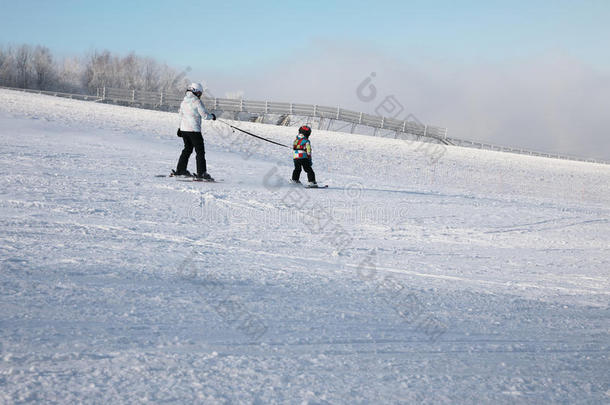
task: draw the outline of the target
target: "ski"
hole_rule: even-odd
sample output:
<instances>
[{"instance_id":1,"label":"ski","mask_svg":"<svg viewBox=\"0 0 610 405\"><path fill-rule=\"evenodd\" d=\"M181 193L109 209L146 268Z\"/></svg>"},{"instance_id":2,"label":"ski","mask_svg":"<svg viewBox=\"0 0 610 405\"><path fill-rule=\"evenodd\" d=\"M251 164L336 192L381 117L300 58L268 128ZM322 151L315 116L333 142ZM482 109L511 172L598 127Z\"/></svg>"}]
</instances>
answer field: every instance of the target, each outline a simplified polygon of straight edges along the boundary
<instances>
[{"instance_id":1,"label":"ski","mask_svg":"<svg viewBox=\"0 0 610 405\"><path fill-rule=\"evenodd\" d=\"M166 175L162 174L158 174L153 177L162 178L175 178L177 182L178 181L187 182L196 182L217 183L225 181L221 179L201 179L194 177L196 176L180 175L172 175L174 174Z\"/></svg>"},{"instance_id":2,"label":"ski","mask_svg":"<svg viewBox=\"0 0 610 405\"><path fill-rule=\"evenodd\" d=\"M209 179L200 179L193 177L190 178L186 177L184 178L179 178L175 179L178 181L187 182L193 182L212 183L216 183L223 182L223 180Z\"/></svg>"},{"instance_id":3,"label":"ski","mask_svg":"<svg viewBox=\"0 0 610 405\"><path fill-rule=\"evenodd\" d=\"M297 186L301 186L304 188L326 188L330 187L326 184L322 185L314 185L304 184L300 182L296 182L291 180L288 182L292 185Z\"/></svg>"},{"instance_id":4,"label":"ski","mask_svg":"<svg viewBox=\"0 0 610 405\"><path fill-rule=\"evenodd\" d=\"M153 177L162 178L168 178L166 177L175 178L181 178L190 179L194 177L195 176L189 175L177 175L171 174L167 175L163 174L158 174Z\"/></svg>"}]
</instances>

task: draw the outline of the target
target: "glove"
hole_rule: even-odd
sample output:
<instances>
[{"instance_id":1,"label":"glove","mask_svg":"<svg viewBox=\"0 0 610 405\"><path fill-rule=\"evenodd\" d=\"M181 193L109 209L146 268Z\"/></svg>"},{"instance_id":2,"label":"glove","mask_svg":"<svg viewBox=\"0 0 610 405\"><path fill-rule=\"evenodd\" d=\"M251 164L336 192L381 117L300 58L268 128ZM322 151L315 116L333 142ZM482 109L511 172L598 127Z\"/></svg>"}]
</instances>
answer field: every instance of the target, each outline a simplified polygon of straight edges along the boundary
<instances>
[{"instance_id":1,"label":"glove","mask_svg":"<svg viewBox=\"0 0 610 405\"><path fill-rule=\"evenodd\" d=\"M178 137L182 137L182 132L179 128L177 131L177 135Z\"/></svg>"},{"instance_id":2,"label":"glove","mask_svg":"<svg viewBox=\"0 0 610 405\"><path fill-rule=\"evenodd\" d=\"M216 115L213 113L210 114L212 118L212 120L216 120Z\"/></svg>"},{"instance_id":3,"label":"glove","mask_svg":"<svg viewBox=\"0 0 610 405\"><path fill-rule=\"evenodd\" d=\"M313 166L313 163L312 158L308 158L309 164L311 166Z\"/></svg>"}]
</instances>

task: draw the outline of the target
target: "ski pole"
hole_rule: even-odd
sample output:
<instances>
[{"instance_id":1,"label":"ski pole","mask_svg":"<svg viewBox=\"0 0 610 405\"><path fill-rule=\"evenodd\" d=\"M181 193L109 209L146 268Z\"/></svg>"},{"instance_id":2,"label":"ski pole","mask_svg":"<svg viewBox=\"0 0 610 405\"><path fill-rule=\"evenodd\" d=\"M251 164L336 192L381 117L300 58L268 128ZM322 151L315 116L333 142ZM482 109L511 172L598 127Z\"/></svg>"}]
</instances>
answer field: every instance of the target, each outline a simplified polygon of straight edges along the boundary
<instances>
[{"instance_id":1,"label":"ski pole","mask_svg":"<svg viewBox=\"0 0 610 405\"><path fill-rule=\"evenodd\" d=\"M265 141L276 145L288 148L292 148L291 147L265 138L254 134L252 133L232 125L222 120L218 119L216 120L219 121L224 124L229 126L230 127L246 134Z\"/></svg>"}]
</instances>

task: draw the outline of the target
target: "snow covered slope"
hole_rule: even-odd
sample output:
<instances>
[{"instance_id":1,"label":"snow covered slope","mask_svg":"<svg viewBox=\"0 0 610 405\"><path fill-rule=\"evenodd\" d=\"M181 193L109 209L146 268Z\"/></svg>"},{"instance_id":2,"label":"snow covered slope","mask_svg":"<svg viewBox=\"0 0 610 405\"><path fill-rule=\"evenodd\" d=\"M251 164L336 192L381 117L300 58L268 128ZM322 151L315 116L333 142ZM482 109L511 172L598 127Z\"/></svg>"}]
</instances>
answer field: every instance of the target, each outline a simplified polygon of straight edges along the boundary
<instances>
[{"instance_id":1,"label":"snow covered slope","mask_svg":"<svg viewBox=\"0 0 610 405\"><path fill-rule=\"evenodd\" d=\"M311 138L318 181L331 185L327 190L307 190L287 184L292 164L289 150L232 132L221 122L208 123L204 134L209 172L224 183L191 183L153 176L174 169L181 147L176 115L2 90L0 94L0 326L0 403L36 402L325 403L598 403L609 402L610 286L610 170L608 166L450 147L433 151L417 143L314 130ZM236 124L282 143L291 143L296 129L245 123Z\"/></svg>"}]
</instances>

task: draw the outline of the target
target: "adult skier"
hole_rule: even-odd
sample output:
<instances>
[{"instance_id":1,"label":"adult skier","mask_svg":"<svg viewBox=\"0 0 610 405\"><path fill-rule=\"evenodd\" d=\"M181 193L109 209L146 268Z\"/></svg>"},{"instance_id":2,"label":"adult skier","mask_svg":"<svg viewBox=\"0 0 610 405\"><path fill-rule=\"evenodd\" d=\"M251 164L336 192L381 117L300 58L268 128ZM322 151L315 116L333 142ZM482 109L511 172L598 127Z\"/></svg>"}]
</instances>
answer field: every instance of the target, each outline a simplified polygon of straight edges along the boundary
<instances>
[{"instance_id":1,"label":"adult skier","mask_svg":"<svg viewBox=\"0 0 610 405\"><path fill-rule=\"evenodd\" d=\"M208 120L216 120L216 116L208 112L200 98L203 93L203 86L199 83L191 83L187 88L185 95L179 109L180 124L177 135L183 138L184 147L178 161L176 170L171 171L173 175L184 176L191 176L187 169L188 161L194 148L196 155L197 173L193 175L196 179L213 181L212 177L207 173L204 142L201 131L201 122L202 118Z\"/></svg>"},{"instance_id":2,"label":"adult skier","mask_svg":"<svg viewBox=\"0 0 610 405\"><path fill-rule=\"evenodd\" d=\"M311 135L311 128L305 124L299 128L297 136L293 143L293 152L294 170L292 176L292 183L300 183L300 175L302 170L306 171L309 184L308 187L317 187L314 170L312 168L312 163L311 144L308 137Z\"/></svg>"}]
</instances>

